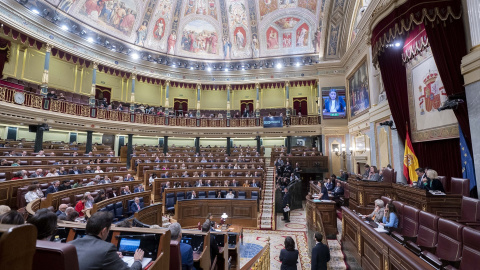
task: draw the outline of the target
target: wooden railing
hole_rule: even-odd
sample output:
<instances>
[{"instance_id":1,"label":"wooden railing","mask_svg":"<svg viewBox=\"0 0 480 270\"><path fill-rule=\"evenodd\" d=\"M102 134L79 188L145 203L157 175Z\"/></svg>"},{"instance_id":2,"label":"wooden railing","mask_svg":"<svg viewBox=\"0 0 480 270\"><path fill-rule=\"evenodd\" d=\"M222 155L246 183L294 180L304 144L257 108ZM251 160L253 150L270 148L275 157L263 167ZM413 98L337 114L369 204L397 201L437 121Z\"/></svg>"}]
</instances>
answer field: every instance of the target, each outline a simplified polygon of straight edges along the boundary
<instances>
[{"instance_id":1,"label":"wooden railing","mask_svg":"<svg viewBox=\"0 0 480 270\"><path fill-rule=\"evenodd\" d=\"M162 203L158 203L147 206L139 211L134 213L134 218L140 222L144 224L153 225L157 225L162 226Z\"/></svg>"},{"instance_id":2,"label":"wooden railing","mask_svg":"<svg viewBox=\"0 0 480 270\"><path fill-rule=\"evenodd\" d=\"M7 87L0 87L0 101L11 103L15 103L14 98L15 93L19 91L25 93L25 100L23 106L55 112L85 117L109 120L109 121L128 122L141 124L173 126L192 127L259 127L263 126L263 118L234 118L230 119L200 118L167 117L140 113L133 113L122 111L101 109L87 105L68 101L45 98L41 95L22 91ZM287 119L284 119L284 126L291 125L316 125L320 124L320 116L316 115L311 116L297 117L291 117L289 124Z\"/></svg>"},{"instance_id":3,"label":"wooden railing","mask_svg":"<svg viewBox=\"0 0 480 270\"><path fill-rule=\"evenodd\" d=\"M260 252L242 267L241 270L270 270L270 239L268 236L267 241L267 243Z\"/></svg>"},{"instance_id":4,"label":"wooden railing","mask_svg":"<svg viewBox=\"0 0 480 270\"><path fill-rule=\"evenodd\" d=\"M126 213L130 211L128 204L129 199L130 200L134 200L135 197L143 198L144 205L145 207L150 205L150 198L151 192L149 191L143 191L145 192L131 193L133 194L123 195L119 196L110 198L97 203L94 203L91 209L87 212L87 216L89 217L104 207L105 207L110 204L114 204L118 202L122 202L123 207L124 211L122 212Z\"/></svg>"}]
</instances>

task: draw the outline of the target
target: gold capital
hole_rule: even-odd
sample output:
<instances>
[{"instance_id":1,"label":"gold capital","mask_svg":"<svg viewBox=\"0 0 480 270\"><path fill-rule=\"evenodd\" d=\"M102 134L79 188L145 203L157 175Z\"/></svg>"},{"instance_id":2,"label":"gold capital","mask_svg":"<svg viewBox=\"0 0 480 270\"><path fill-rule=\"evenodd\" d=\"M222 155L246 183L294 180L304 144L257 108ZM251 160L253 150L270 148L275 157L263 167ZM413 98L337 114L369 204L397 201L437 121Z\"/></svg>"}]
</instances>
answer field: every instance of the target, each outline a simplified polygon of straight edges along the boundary
<instances>
[{"instance_id":1,"label":"gold capital","mask_svg":"<svg viewBox=\"0 0 480 270\"><path fill-rule=\"evenodd\" d=\"M201 89L201 83L197 83L197 89Z\"/></svg>"},{"instance_id":2,"label":"gold capital","mask_svg":"<svg viewBox=\"0 0 480 270\"><path fill-rule=\"evenodd\" d=\"M50 53L52 48L55 47L51 44L47 43L46 46L46 52Z\"/></svg>"},{"instance_id":3,"label":"gold capital","mask_svg":"<svg viewBox=\"0 0 480 270\"><path fill-rule=\"evenodd\" d=\"M229 90L229 92L232 88L230 84L227 85L227 90Z\"/></svg>"},{"instance_id":4,"label":"gold capital","mask_svg":"<svg viewBox=\"0 0 480 270\"><path fill-rule=\"evenodd\" d=\"M285 86L287 87L291 86L290 85L289 81L285 81Z\"/></svg>"},{"instance_id":5,"label":"gold capital","mask_svg":"<svg viewBox=\"0 0 480 270\"><path fill-rule=\"evenodd\" d=\"M255 88L261 89L260 88L260 83L256 82L258 83L255 83Z\"/></svg>"},{"instance_id":6,"label":"gold capital","mask_svg":"<svg viewBox=\"0 0 480 270\"><path fill-rule=\"evenodd\" d=\"M93 64L93 69L98 69L98 63L94 61Z\"/></svg>"},{"instance_id":7,"label":"gold capital","mask_svg":"<svg viewBox=\"0 0 480 270\"><path fill-rule=\"evenodd\" d=\"M165 82L165 86L168 87L170 84L170 80L168 80Z\"/></svg>"}]
</instances>

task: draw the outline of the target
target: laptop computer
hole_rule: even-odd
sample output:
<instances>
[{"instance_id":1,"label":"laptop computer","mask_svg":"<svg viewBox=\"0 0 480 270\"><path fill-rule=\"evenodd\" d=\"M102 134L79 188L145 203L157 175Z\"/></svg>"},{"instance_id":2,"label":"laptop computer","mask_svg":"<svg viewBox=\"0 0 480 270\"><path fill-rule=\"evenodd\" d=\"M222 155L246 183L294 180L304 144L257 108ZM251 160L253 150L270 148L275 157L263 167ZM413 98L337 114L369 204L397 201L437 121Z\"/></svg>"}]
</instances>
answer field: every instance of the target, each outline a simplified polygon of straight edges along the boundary
<instances>
[{"instance_id":1,"label":"laptop computer","mask_svg":"<svg viewBox=\"0 0 480 270\"><path fill-rule=\"evenodd\" d=\"M123 256L122 260L130 267L134 262L135 261L133 255L134 255L136 250L140 247L141 239L127 238L120 238L119 245L119 252L121 252ZM142 261L142 268L152 261L152 258L150 258L144 257Z\"/></svg>"}]
</instances>

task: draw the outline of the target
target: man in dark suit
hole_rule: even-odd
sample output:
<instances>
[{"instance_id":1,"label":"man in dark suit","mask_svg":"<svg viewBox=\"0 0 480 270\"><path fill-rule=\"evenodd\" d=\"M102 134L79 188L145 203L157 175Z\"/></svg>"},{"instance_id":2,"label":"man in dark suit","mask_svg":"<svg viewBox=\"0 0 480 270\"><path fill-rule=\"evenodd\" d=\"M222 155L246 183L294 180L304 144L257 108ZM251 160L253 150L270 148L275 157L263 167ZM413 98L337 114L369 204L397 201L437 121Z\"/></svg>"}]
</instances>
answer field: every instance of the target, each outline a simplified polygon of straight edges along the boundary
<instances>
[{"instance_id":1,"label":"man in dark suit","mask_svg":"<svg viewBox=\"0 0 480 270\"><path fill-rule=\"evenodd\" d=\"M315 236L316 244L314 248L312 249L311 264L311 270L327 270L327 262L330 261L330 254L328 246L322 243L323 237L323 235L316 231Z\"/></svg>"},{"instance_id":2,"label":"man in dark suit","mask_svg":"<svg viewBox=\"0 0 480 270\"><path fill-rule=\"evenodd\" d=\"M333 193L334 197L337 198L344 195L344 191L343 187L342 187L340 182L337 182L337 186L334 188Z\"/></svg>"},{"instance_id":3,"label":"man in dark suit","mask_svg":"<svg viewBox=\"0 0 480 270\"><path fill-rule=\"evenodd\" d=\"M122 191L121 190L121 195L127 195L131 194L131 192L128 185L127 186L126 185Z\"/></svg>"},{"instance_id":4,"label":"man in dark suit","mask_svg":"<svg viewBox=\"0 0 480 270\"><path fill-rule=\"evenodd\" d=\"M72 188L70 180L65 180L64 179L63 184L60 185L58 189L60 191L61 191L65 190L70 189Z\"/></svg>"},{"instance_id":5,"label":"man in dark suit","mask_svg":"<svg viewBox=\"0 0 480 270\"><path fill-rule=\"evenodd\" d=\"M282 206L284 210L283 209L284 221L286 222L290 222L289 217L289 212L291 211L285 211L285 209L288 205L289 208L290 200L290 195L287 188L285 188L284 191L284 196L282 202Z\"/></svg>"},{"instance_id":6,"label":"man in dark suit","mask_svg":"<svg viewBox=\"0 0 480 270\"><path fill-rule=\"evenodd\" d=\"M161 178L170 178L170 174L169 176L168 171L166 171L165 174L162 175Z\"/></svg>"},{"instance_id":7,"label":"man in dark suit","mask_svg":"<svg viewBox=\"0 0 480 270\"><path fill-rule=\"evenodd\" d=\"M50 193L53 193L58 192L58 189L60 185L60 180L59 182L58 180L54 182L53 185L51 185L47 188L45 192L45 196L46 196Z\"/></svg>"},{"instance_id":8,"label":"man in dark suit","mask_svg":"<svg viewBox=\"0 0 480 270\"><path fill-rule=\"evenodd\" d=\"M417 168L415 171L418 177L417 182L417 187L422 188L423 182L423 178L427 178L425 171L425 169L423 168Z\"/></svg>"},{"instance_id":9,"label":"man in dark suit","mask_svg":"<svg viewBox=\"0 0 480 270\"><path fill-rule=\"evenodd\" d=\"M173 224L169 225L169 229L171 233L171 240L172 240L180 242L180 249L182 266L181 269L186 269L193 270L197 269L192 265L194 264L193 257L193 250L191 245L184 243L181 242L182 236L182 229L180 224L178 223L171 223Z\"/></svg>"},{"instance_id":10,"label":"man in dark suit","mask_svg":"<svg viewBox=\"0 0 480 270\"><path fill-rule=\"evenodd\" d=\"M136 198L135 196L134 203L131 204L130 209L131 212L137 212L143 208L144 208L143 202L142 204L137 196Z\"/></svg>"},{"instance_id":11,"label":"man in dark suit","mask_svg":"<svg viewBox=\"0 0 480 270\"><path fill-rule=\"evenodd\" d=\"M82 174L81 170L78 169L77 166L73 166L72 169L69 170L69 174Z\"/></svg>"},{"instance_id":12,"label":"man in dark suit","mask_svg":"<svg viewBox=\"0 0 480 270\"><path fill-rule=\"evenodd\" d=\"M105 241L108 235L114 217L109 212L101 211L95 213L88 219L86 227L86 235L82 238L77 239L69 243L75 246L76 248L79 265L80 270L96 269L111 270L138 270L142 269L142 262L144 255L144 251L140 249L136 249L134 256L134 262L131 267L128 267L126 263L120 258L115 245Z\"/></svg>"}]
</instances>

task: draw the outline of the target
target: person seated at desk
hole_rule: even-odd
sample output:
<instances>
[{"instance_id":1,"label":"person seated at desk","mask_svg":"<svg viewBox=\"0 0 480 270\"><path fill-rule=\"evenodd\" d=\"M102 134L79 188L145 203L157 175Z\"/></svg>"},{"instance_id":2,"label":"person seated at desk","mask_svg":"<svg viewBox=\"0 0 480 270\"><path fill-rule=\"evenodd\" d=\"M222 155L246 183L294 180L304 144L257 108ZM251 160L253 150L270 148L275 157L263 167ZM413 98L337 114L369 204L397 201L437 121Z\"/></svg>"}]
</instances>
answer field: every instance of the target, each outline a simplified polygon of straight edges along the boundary
<instances>
[{"instance_id":1,"label":"person seated at desk","mask_svg":"<svg viewBox=\"0 0 480 270\"><path fill-rule=\"evenodd\" d=\"M174 241L178 241L179 243L181 256L182 266L182 270L196 270L194 266L193 265L193 250L191 245L184 243L180 241L182 237L182 232L181 225L178 223L173 223L169 226L169 230L171 231L171 240Z\"/></svg>"},{"instance_id":2,"label":"person seated at desk","mask_svg":"<svg viewBox=\"0 0 480 270\"><path fill-rule=\"evenodd\" d=\"M134 193L142 192L146 191L145 190L143 186L143 184L139 184L138 186L134 188Z\"/></svg>"},{"instance_id":3,"label":"person seated at desk","mask_svg":"<svg viewBox=\"0 0 480 270\"><path fill-rule=\"evenodd\" d=\"M244 184L241 186L246 187L250 187L250 185L248 180L249 179L245 180Z\"/></svg>"},{"instance_id":4,"label":"person seated at desk","mask_svg":"<svg viewBox=\"0 0 480 270\"><path fill-rule=\"evenodd\" d=\"M168 171L167 171L160 177L163 178L170 178Z\"/></svg>"},{"instance_id":5,"label":"person seated at desk","mask_svg":"<svg viewBox=\"0 0 480 270\"><path fill-rule=\"evenodd\" d=\"M210 251L211 261L212 265L219 252L219 248L217 243L213 234L210 234ZM207 221L203 223L202 228L202 232L208 233L211 229L211 222L209 221Z\"/></svg>"},{"instance_id":6,"label":"person seated at desk","mask_svg":"<svg viewBox=\"0 0 480 270\"><path fill-rule=\"evenodd\" d=\"M230 188L229 193L224 197L227 199L234 199L235 197L234 193L233 195L233 190L231 189Z\"/></svg>"},{"instance_id":7,"label":"person seated at desk","mask_svg":"<svg viewBox=\"0 0 480 270\"><path fill-rule=\"evenodd\" d=\"M121 195L127 195L131 194L131 192L128 185L127 186L126 185L122 191L121 190Z\"/></svg>"},{"instance_id":8,"label":"person seated at desk","mask_svg":"<svg viewBox=\"0 0 480 270\"><path fill-rule=\"evenodd\" d=\"M423 178L426 178L427 176L425 172L425 169L423 168L418 168L416 169L415 170L415 171L418 177L417 182L417 186L418 188L422 188L423 184Z\"/></svg>"},{"instance_id":9,"label":"person seated at desk","mask_svg":"<svg viewBox=\"0 0 480 270\"><path fill-rule=\"evenodd\" d=\"M139 197L135 197L134 199L134 203L131 204L130 209L131 212L137 212L142 209L144 208L144 204L140 202L140 201Z\"/></svg>"},{"instance_id":10,"label":"person seated at desk","mask_svg":"<svg viewBox=\"0 0 480 270\"><path fill-rule=\"evenodd\" d=\"M369 170L369 174L367 179L373 181L380 181L381 178L378 172L378 170L376 166L371 166Z\"/></svg>"},{"instance_id":11,"label":"person seated at desk","mask_svg":"<svg viewBox=\"0 0 480 270\"><path fill-rule=\"evenodd\" d=\"M426 178L425 176L422 180L422 187L420 188L427 190L427 191L434 190L445 192L443 185L439 179L438 181L438 174L435 170L429 169L426 173Z\"/></svg>"},{"instance_id":12,"label":"person seated at desk","mask_svg":"<svg viewBox=\"0 0 480 270\"><path fill-rule=\"evenodd\" d=\"M384 204L383 200L379 199L376 199L374 203L375 207L373 212L371 214L367 215L362 215L363 218L367 218L367 217L373 220L374 222L379 223L383 221L384 211Z\"/></svg>"},{"instance_id":13,"label":"person seated at desk","mask_svg":"<svg viewBox=\"0 0 480 270\"><path fill-rule=\"evenodd\" d=\"M236 180L232 180L232 182L230 186L234 187L238 187L239 185L237 181Z\"/></svg>"},{"instance_id":14,"label":"person seated at desk","mask_svg":"<svg viewBox=\"0 0 480 270\"><path fill-rule=\"evenodd\" d=\"M329 190L329 192L333 191L334 187L334 184L333 184L331 179L329 178L325 178L325 183L324 185L328 192Z\"/></svg>"},{"instance_id":15,"label":"person seated at desk","mask_svg":"<svg viewBox=\"0 0 480 270\"><path fill-rule=\"evenodd\" d=\"M109 233L113 218L112 213L101 211L93 214L88 220L86 226L86 234L83 238L79 238L68 243L75 246L77 254L80 270L98 269L123 270L138 270L142 269L142 262L144 255L144 251L140 249L136 249L134 256L134 262L130 268L122 259L123 256L117 252L117 247L113 244L105 241Z\"/></svg>"},{"instance_id":16,"label":"person seated at desk","mask_svg":"<svg viewBox=\"0 0 480 270\"><path fill-rule=\"evenodd\" d=\"M189 193L187 196L187 199L194 199L198 198L198 197L195 191L193 189L190 195Z\"/></svg>"},{"instance_id":17,"label":"person seated at desk","mask_svg":"<svg viewBox=\"0 0 480 270\"><path fill-rule=\"evenodd\" d=\"M398 221L399 223L398 215L394 206L393 203L389 203L385 209L384 210L384 214L382 222L379 224L384 226L385 230L391 231L391 228L398 228Z\"/></svg>"},{"instance_id":18,"label":"person seated at desk","mask_svg":"<svg viewBox=\"0 0 480 270\"><path fill-rule=\"evenodd\" d=\"M364 179L368 179L370 172L370 166L367 164L365 164L364 167L365 171L362 175L358 174L357 175L357 179L360 180Z\"/></svg>"},{"instance_id":19,"label":"person seated at desk","mask_svg":"<svg viewBox=\"0 0 480 270\"><path fill-rule=\"evenodd\" d=\"M343 187L342 187L340 182L337 182L336 187L333 189L332 194L335 197L333 198L337 198L344 195L344 191Z\"/></svg>"},{"instance_id":20,"label":"person seated at desk","mask_svg":"<svg viewBox=\"0 0 480 270\"><path fill-rule=\"evenodd\" d=\"M313 197L314 199L323 200L329 200L328 191L324 184L323 185L321 181L319 181L317 186L321 189L320 194L315 195L314 193Z\"/></svg>"},{"instance_id":21,"label":"person seated at desk","mask_svg":"<svg viewBox=\"0 0 480 270\"><path fill-rule=\"evenodd\" d=\"M34 225L37 229L37 240L47 240L47 242L56 231L57 223L57 215L49 210L45 208L38 210L34 215L27 219L27 223Z\"/></svg>"},{"instance_id":22,"label":"person seated at desk","mask_svg":"<svg viewBox=\"0 0 480 270\"><path fill-rule=\"evenodd\" d=\"M195 187L200 187L204 186L204 184L202 180L203 179L199 179L195 184Z\"/></svg>"},{"instance_id":23,"label":"person seated at desk","mask_svg":"<svg viewBox=\"0 0 480 270\"><path fill-rule=\"evenodd\" d=\"M221 191L217 191L217 195L216 198L222 198L222 194Z\"/></svg>"}]
</instances>

